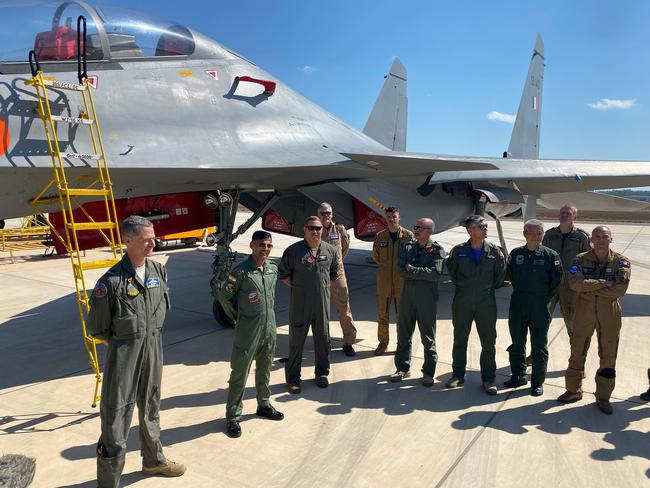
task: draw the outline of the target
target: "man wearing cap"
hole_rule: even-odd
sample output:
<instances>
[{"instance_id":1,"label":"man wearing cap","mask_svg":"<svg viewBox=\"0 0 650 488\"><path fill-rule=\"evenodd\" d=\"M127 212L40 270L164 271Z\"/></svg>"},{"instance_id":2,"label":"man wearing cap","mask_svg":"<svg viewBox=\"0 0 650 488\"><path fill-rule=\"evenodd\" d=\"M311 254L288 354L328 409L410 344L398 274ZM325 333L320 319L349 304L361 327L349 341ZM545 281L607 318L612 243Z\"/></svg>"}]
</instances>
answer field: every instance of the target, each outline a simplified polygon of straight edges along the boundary
<instances>
[{"instance_id":1,"label":"man wearing cap","mask_svg":"<svg viewBox=\"0 0 650 488\"><path fill-rule=\"evenodd\" d=\"M253 233L250 245L252 252L250 256L230 273L224 286L217 293L218 299L225 312L236 325L231 361L231 371L226 409L227 433L229 437L236 438L241 436L240 422L243 406L243 396L252 361L256 360L255 381L258 407L255 415L279 422L285 416L270 404L269 378L276 345L276 324L274 308L277 277L277 266L266 259L273 248L271 233L259 230Z\"/></svg>"},{"instance_id":2,"label":"man wearing cap","mask_svg":"<svg viewBox=\"0 0 650 488\"><path fill-rule=\"evenodd\" d=\"M372 257L378 267L376 282L377 288L378 316L378 345L373 354L382 355L386 350L389 343L389 322L391 305L394 301L396 314L398 313L404 282L398 271L399 248L410 242L413 238L413 233L400 225L400 213L398 207L386 207L385 214L387 228L377 233L373 244Z\"/></svg>"},{"instance_id":3,"label":"man wearing cap","mask_svg":"<svg viewBox=\"0 0 650 488\"><path fill-rule=\"evenodd\" d=\"M556 292L562 281L562 267L559 255L551 249L541 245L544 234L543 222L535 219L525 221L523 234L527 244L514 249L509 254L507 268L513 288L509 313L509 327L512 343L508 349L512 377L503 384L507 388L514 388L527 384L525 357L525 350L527 335L530 330L532 349L531 395L536 396L542 395L548 360L547 337L551 318L548 308L548 301Z\"/></svg>"},{"instance_id":4,"label":"man wearing cap","mask_svg":"<svg viewBox=\"0 0 650 488\"><path fill-rule=\"evenodd\" d=\"M475 322L481 345L480 365L483 390L490 395L497 395L497 388L494 382L496 373L496 330L497 308L494 290L502 286L505 273L505 262L500 247L486 241L488 225L484 218L478 215L473 215L466 220L465 226L470 238L467 242L456 246L452 249L446 262L450 279L456 285L452 308L454 333L452 377L444 384L448 388L454 388L464 383L466 369L468 340L473 320Z\"/></svg>"},{"instance_id":5,"label":"man wearing cap","mask_svg":"<svg viewBox=\"0 0 650 488\"><path fill-rule=\"evenodd\" d=\"M319 205L318 213L320 221L323 227L322 234L322 241L334 246L337 250L340 270L339 277L332 281L330 286L331 300L335 305L343 334L343 338L344 344L342 349L346 356L351 357L355 355L355 351L352 345L355 343L357 331L355 327L349 302L349 293L343 261L348 252L350 239L346 229L343 225L337 224L333 221L333 210L331 204L324 202Z\"/></svg>"},{"instance_id":6,"label":"man wearing cap","mask_svg":"<svg viewBox=\"0 0 650 488\"><path fill-rule=\"evenodd\" d=\"M303 347L310 327L313 335L315 355L315 378L317 387L327 388L330 365L329 353L330 349L329 320L330 306L330 283L339 277L340 269L337 248L322 241L321 236L323 227L318 216L310 216L304 221L304 240L294 243L285 250L278 271L278 278L291 288L289 319L289 357L285 367L285 376L289 393L296 394L301 392L301 368Z\"/></svg>"},{"instance_id":7,"label":"man wearing cap","mask_svg":"<svg viewBox=\"0 0 650 488\"><path fill-rule=\"evenodd\" d=\"M612 414L613 410L609 400L614 389L616 373L616 362L622 319L619 299L626 293L631 275L631 263L626 257L610 249L612 238L611 230L605 226L598 226L592 230L591 239L593 249L575 257L568 271L569 283L572 289L578 293L573 324L574 328L571 338L571 355L565 377L566 392L557 399L563 403L571 403L582 399L582 382L586 357L594 330L598 338L598 352L600 364L595 376L596 386L595 398L598 407L604 414Z\"/></svg>"}]
</instances>

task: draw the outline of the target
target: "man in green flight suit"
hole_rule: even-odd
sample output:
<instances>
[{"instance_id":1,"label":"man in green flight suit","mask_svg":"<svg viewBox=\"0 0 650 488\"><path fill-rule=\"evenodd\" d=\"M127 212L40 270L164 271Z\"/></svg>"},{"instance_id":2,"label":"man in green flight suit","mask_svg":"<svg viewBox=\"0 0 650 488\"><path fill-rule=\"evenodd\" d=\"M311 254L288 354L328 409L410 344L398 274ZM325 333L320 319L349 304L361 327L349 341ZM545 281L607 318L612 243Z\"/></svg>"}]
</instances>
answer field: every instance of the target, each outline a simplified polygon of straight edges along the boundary
<instances>
[{"instance_id":1,"label":"man in green flight suit","mask_svg":"<svg viewBox=\"0 0 650 488\"><path fill-rule=\"evenodd\" d=\"M401 247L397 270L404 281L404 287L400 303L398 321L398 341L395 357L396 372L389 377L389 381L398 382L410 376L411 354L411 344L414 330L417 321L424 350L424 359L422 384L427 387L433 386L437 359L435 339L436 316L438 295L438 282L441 274L445 256L444 248L430 238L434 229L434 221L428 218L420 218L414 226L414 240Z\"/></svg>"},{"instance_id":2,"label":"man in green flight suit","mask_svg":"<svg viewBox=\"0 0 650 488\"><path fill-rule=\"evenodd\" d=\"M301 393L301 368L303 347L310 327L313 335L315 358L315 382L318 387L325 388L329 385L328 378L330 367L330 344L329 325L330 303L330 283L340 277L341 268L336 247L322 241L323 226L318 216L310 216L304 221L304 240L294 243L285 250L279 267L278 276L281 281L291 287L291 294L289 316L289 357L285 367L285 375L288 391L293 394Z\"/></svg>"},{"instance_id":3,"label":"man in green flight suit","mask_svg":"<svg viewBox=\"0 0 650 488\"><path fill-rule=\"evenodd\" d=\"M228 276L226 284L217 292L218 299L225 312L236 324L231 361L231 371L226 409L227 435L233 439L241 436L240 422L243 406L243 397L247 379L254 358L256 362L255 379L258 406L256 412L258 416L279 421L285 417L270 404L269 377L276 345L276 322L274 308L277 277L277 265L266 260L273 247L271 234L265 231L254 231L250 245L252 252L248 259L235 268Z\"/></svg>"},{"instance_id":4,"label":"man in green flight suit","mask_svg":"<svg viewBox=\"0 0 650 488\"><path fill-rule=\"evenodd\" d=\"M573 329L572 323L577 295L569 285L567 271L572 264L575 256L591 249L589 233L575 226L575 221L577 217L577 208L574 204L566 203L560 210L560 219L559 226L551 228L545 233L542 245L550 248L557 252L561 259L563 270L563 281L556 294L552 296L549 302L549 311L552 315L559 301L561 311L569 337L571 337Z\"/></svg>"},{"instance_id":5,"label":"man in green flight suit","mask_svg":"<svg viewBox=\"0 0 650 488\"><path fill-rule=\"evenodd\" d=\"M450 253L446 263L450 278L455 285L455 293L452 306L454 334L453 357L453 376L444 384L448 388L454 388L464 383L466 369L468 340L471 329L472 321L476 321L476 327L481 343L480 365L483 388L488 395L497 395L497 388L494 382L496 373L495 348L497 334L496 330L497 308L494 289L502 286L505 270L505 260L499 247L486 241L488 225L484 218L478 215L472 215L466 221L465 226L470 238L466 243L455 246Z\"/></svg>"},{"instance_id":6,"label":"man in green flight suit","mask_svg":"<svg viewBox=\"0 0 650 488\"><path fill-rule=\"evenodd\" d=\"M161 334L166 313L170 305L165 266L147 258L152 256L155 245L155 234L152 222L140 216L130 216L122 222L122 237L127 249L126 255L98 280L91 297L87 328L90 335L107 345L100 404L101 434L97 447L97 481L100 488L119 488L127 450L126 442L135 405L138 407L140 440L143 466L142 471L145 475L181 476L186 470L185 466L167 459L162 452L159 416L163 353Z\"/></svg>"},{"instance_id":7,"label":"man in green flight suit","mask_svg":"<svg viewBox=\"0 0 650 488\"><path fill-rule=\"evenodd\" d=\"M513 289L510 305L509 318L509 327L512 343L508 348L512 377L503 384L507 388L513 388L527 384L526 374L525 351L527 335L530 329L532 351L531 396L542 396L548 360L547 337L551 318L548 308L549 298L555 294L562 281L563 271L559 255L551 249L541 245L544 234L543 222L535 219L525 221L523 234L527 245L513 249L510 253L507 266Z\"/></svg>"}]
</instances>

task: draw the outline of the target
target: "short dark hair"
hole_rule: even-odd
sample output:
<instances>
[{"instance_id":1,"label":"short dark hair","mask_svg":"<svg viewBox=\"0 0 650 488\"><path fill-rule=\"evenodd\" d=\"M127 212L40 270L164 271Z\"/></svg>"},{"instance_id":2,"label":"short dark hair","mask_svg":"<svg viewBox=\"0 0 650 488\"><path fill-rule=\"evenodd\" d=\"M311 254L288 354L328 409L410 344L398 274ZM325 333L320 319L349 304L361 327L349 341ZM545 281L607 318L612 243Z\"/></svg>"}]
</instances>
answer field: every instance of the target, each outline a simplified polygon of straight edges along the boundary
<instances>
[{"instance_id":1,"label":"short dark hair","mask_svg":"<svg viewBox=\"0 0 650 488\"><path fill-rule=\"evenodd\" d=\"M385 208L385 213L400 213L400 211L398 207L394 206L390 206Z\"/></svg>"},{"instance_id":2,"label":"short dark hair","mask_svg":"<svg viewBox=\"0 0 650 488\"><path fill-rule=\"evenodd\" d=\"M258 230L253 233L251 241L261 240L272 239L272 235L268 232L263 230Z\"/></svg>"},{"instance_id":3,"label":"short dark hair","mask_svg":"<svg viewBox=\"0 0 650 488\"><path fill-rule=\"evenodd\" d=\"M320 220L319 217L313 215L308 217L307 217L304 222L304 226L307 226L309 222L316 221L318 221L320 224Z\"/></svg>"},{"instance_id":4,"label":"short dark hair","mask_svg":"<svg viewBox=\"0 0 650 488\"><path fill-rule=\"evenodd\" d=\"M478 224L487 220L483 217L479 215L470 215L465 221L465 228L468 228Z\"/></svg>"}]
</instances>

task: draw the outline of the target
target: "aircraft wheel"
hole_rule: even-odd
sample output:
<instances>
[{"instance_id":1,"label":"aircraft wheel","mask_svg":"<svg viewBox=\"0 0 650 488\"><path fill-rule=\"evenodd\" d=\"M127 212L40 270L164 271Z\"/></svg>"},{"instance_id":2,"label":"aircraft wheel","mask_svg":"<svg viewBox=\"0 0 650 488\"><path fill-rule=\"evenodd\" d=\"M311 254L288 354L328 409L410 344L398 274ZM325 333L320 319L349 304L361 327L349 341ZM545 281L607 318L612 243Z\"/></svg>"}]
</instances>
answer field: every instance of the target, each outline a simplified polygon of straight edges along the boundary
<instances>
[{"instance_id":1,"label":"aircraft wheel","mask_svg":"<svg viewBox=\"0 0 650 488\"><path fill-rule=\"evenodd\" d=\"M235 324L225 312L222 307L217 300L213 300L213 315L217 323L225 327L235 327Z\"/></svg>"},{"instance_id":2,"label":"aircraft wheel","mask_svg":"<svg viewBox=\"0 0 650 488\"><path fill-rule=\"evenodd\" d=\"M4 229L5 227L5 221L4 219L0 219L0 229Z\"/></svg>"}]
</instances>

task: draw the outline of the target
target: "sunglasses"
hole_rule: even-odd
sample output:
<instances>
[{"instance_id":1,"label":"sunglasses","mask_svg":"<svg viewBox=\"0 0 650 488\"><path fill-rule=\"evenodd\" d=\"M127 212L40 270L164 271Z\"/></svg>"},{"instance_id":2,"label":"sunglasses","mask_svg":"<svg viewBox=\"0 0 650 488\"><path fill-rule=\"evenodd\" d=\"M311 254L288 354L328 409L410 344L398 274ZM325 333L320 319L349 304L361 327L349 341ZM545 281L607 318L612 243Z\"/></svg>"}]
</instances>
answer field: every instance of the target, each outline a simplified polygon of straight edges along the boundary
<instances>
[{"instance_id":1,"label":"sunglasses","mask_svg":"<svg viewBox=\"0 0 650 488\"><path fill-rule=\"evenodd\" d=\"M316 232L320 232L322 229L322 227L320 226L314 226L310 225L305 227L310 231Z\"/></svg>"},{"instance_id":2,"label":"sunglasses","mask_svg":"<svg viewBox=\"0 0 650 488\"><path fill-rule=\"evenodd\" d=\"M424 227L416 225L412 228L415 229L413 230L417 232L425 230L432 230L432 227Z\"/></svg>"},{"instance_id":3,"label":"sunglasses","mask_svg":"<svg viewBox=\"0 0 650 488\"><path fill-rule=\"evenodd\" d=\"M479 224L474 226L473 227L480 230L484 230L488 229L488 224L484 223L483 224Z\"/></svg>"},{"instance_id":4,"label":"sunglasses","mask_svg":"<svg viewBox=\"0 0 650 488\"><path fill-rule=\"evenodd\" d=\"M319 215L324 216L331 216L332 214L332 212L330 211L324 211L319 213L321 214Z\"/></svg>"}]
</instances>

